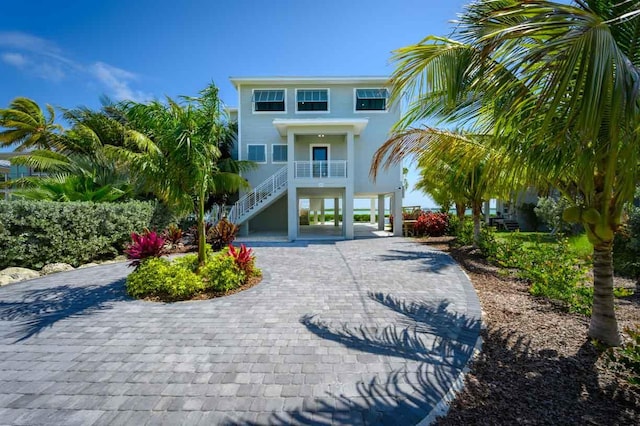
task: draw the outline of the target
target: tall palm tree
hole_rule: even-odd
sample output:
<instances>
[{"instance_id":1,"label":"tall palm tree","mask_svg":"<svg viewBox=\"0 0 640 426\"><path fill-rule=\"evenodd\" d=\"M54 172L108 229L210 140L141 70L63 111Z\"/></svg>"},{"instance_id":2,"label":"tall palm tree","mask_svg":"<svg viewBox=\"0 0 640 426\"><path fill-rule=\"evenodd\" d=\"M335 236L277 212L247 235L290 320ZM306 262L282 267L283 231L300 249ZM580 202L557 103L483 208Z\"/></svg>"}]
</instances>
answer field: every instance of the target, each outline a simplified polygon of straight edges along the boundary
<instances>
[{"instance_id":1,"label":"tall palm tree","mask_svg":"<svg viewBox=\"0 0 640 426\"><path fill-rule=\"evenodd\" d=\"M0 127L4 128L0 133L0 146L5 147L16 145L15 150L19 152L31 149L48 149L54 147L62 130L62 126L55 123L55 109L51 106L46 104L47 116L41 109L36 102L28 98L20 97L13 100L7 109L0 109Z\"/></svg>"},{"instance_id":2,"label":"tall palm tree","mask_svg":"<svg viewBox=\"0 0 640 426\"><path fill-rule=\"evenodd\" d=\"M620 223L623 206L632 199L634 186L638 179L638 163L640 149L640 1L578 0L570 4L530 0L480 0L469 5L460 17L453 40L431 37L416 45L400 49L395 54L397 67L393 77L395 97L407 90L410 97L409 110L397 128L405 128L416 120L429 117L460 123L480 133L493 133L492 146L510 153L522 170L568 195L577 193L581 204L567 214L583 224L594 247L594 299L589 336L609 345L618 345L620 341L613 300L612 257L613 236Z\"/></svg>"},{"instance_id":3,"label":"tall palm tree","mask_svg":"<svg viewBox=\"0 0 640 426\"><path fill-rule=\"evenodd\" d=\"M187 97L182 98L182 104L168 97L166 103L155 101L145 104L131 103L123 105L123 111L130 125L148 136L153 143L154 149L143 149L136 152L120 150L135 169L146 176L153 187L154 192L177 210L184 212L192 211L197 217L199 265L205 262L205 203L210 195L236 191L247 186L246 181L234 171L230 171L220 164L222 153L220 148L230 137L230 128L226 124L225 110L218 96L218 90L212 83L195 98Z\"/></svg>"}]
</instances>

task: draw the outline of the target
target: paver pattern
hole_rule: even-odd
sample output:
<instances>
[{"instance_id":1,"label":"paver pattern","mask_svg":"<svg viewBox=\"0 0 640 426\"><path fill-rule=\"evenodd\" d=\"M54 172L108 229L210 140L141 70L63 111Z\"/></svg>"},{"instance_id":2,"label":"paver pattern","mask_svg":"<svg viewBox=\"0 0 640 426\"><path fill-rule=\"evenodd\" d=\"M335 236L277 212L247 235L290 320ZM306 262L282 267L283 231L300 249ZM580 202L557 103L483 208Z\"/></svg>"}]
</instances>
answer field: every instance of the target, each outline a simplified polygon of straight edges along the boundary
<instances>
[{"instance_id":1,"label":"paver pattern","mask_svg":"<svg viewBox=\"0 0 640 426\"><path fill-rule=\"evenodd\" d=\"M480 330L480 304L466 276L449 256L402 238L378 238L318 244L259 244L255 251L265 275L262 283L244 292L214 300L163 304L132 300L124 293L124 279L130 270L122 263L61 273L0 288L0 424L33 425L176 424L351 424L415 424L425 417L449 389L470 358Z\"/></svg>"}]
</instances>

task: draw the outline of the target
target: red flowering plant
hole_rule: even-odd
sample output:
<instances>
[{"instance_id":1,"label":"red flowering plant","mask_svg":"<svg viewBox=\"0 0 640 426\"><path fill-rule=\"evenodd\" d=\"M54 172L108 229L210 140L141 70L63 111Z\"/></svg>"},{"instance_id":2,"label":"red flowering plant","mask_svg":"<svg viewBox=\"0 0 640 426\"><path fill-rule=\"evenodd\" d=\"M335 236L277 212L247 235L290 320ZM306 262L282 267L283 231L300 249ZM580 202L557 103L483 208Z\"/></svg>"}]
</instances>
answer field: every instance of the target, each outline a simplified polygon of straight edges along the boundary
<instances>
[{"instance_id":1,"label":"red flowering plant","mask_svg":"<svg viewBox=\"0 0 640 426\"><path fill-rule=\"evenodd\" d=\"M422 212L417 218L414 227L415 236L429 236L436 237L444 235L448 227L448 215L444 213Z\"/></svg>"},{"instance_id":2,"label":"red flowering plant","mask_svg":"<svg viewBox=\"0 0 640 426\"><path fill-rule=\"evenodd\" d=\"M128 245L124 251L127 257L131 261L129 265L137 268L143 260L152 257L159 257L163 255L165 251L164 249L165 241L157 232L145 229L141 234L131 233L132 242Z\"/></svg>"},{"instance_id":3,"label":"red flowering plant","mask_svg":"<svg viewBox=\"0 0 640 426\"><path fill-rule=\"evenodd\" d=\"M166 243L173 247L177 246L181 241L183 237L183 232L176 224L171 224L163 231L162 236Z\"/></svg>"},{"instance_id":4,"label":"red flowering plant","mask_svg":"<svg viewBox=\"0 0 640 426\"><path fill-rule=\"evenodd\" d=\"M239 249L230 244L229 243L229 248L228 255L233 258L237 267L246 274L247 277L253 275L254 271L254 267L255 257L252 249L248 248L242 243Z\"/></svg>"}]
</instances>

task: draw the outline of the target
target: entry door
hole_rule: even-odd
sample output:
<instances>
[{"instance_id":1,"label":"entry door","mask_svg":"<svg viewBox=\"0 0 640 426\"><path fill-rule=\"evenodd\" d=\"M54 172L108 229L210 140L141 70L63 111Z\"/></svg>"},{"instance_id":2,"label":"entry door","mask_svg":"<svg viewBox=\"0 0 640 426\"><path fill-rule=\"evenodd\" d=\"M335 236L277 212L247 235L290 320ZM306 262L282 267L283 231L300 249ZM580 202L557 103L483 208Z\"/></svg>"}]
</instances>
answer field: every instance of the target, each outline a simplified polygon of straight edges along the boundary
<instances>
[{"instance_id":1,"label":"entry door","mask_svg":"<svg viewBox=\"0 0 640 426\"><path fill-rule=\"evenodd\" d=\"M313 177L328 177L328 146L313 146L312 149L313 175Z\"/></svg>"}]
</instances>

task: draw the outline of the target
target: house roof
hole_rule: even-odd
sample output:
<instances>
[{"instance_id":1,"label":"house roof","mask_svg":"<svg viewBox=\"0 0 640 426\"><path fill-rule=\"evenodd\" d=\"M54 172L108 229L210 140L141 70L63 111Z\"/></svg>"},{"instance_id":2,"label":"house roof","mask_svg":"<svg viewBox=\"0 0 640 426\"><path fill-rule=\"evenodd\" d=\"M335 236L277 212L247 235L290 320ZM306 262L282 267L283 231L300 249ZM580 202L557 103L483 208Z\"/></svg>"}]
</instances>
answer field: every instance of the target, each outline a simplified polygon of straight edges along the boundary
<instances>
[{"instance_id":1,"label":"house roof","mask_svg":"<svg viewBox=\"0 0 640 426\"><path fill-rule=\"evenodd\" d=\"M0 169L10 169L11 164L10 161L4 160L0 160Z\"/></svg>"},{"instance_id":2,"label":"house roof","mask_svg":"<svg viewBox=\"0 0 640 426\"><path fill-rule=\"evenodd\" d=\"M255 76L253 77L230 77L230 80L236 89L242 84L307 84L311 83L316 84L360 84L385 85L389 83L389 76L298 76L279 76L261 77Z\"/></svg>"}]
</instances>

